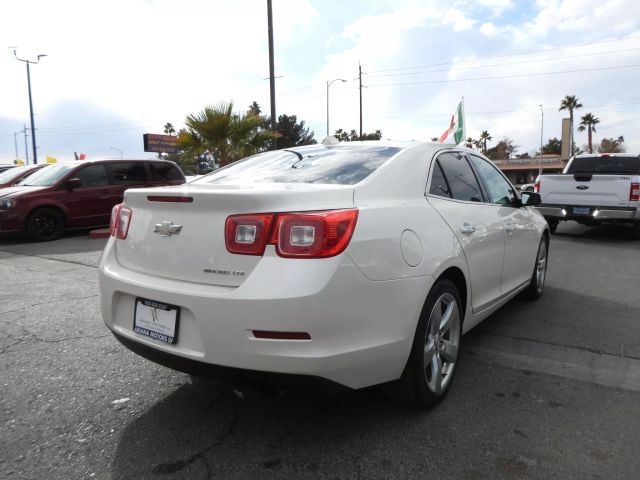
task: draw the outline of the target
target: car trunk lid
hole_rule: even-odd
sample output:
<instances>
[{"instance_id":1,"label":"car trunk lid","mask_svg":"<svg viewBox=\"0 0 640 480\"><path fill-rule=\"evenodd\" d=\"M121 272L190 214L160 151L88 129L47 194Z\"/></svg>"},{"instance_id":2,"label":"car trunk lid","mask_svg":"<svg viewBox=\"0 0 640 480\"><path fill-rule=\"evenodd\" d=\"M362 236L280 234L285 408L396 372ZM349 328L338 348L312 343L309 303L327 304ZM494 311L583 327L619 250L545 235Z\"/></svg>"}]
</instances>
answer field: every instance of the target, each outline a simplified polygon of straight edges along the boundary
<instances>
[{"instance_id":1,"label":"car trunk lid","mask_svg":"<svg viewBox=\"0 0 640 480\"><path fill-rule=\"evenodd\" d=\"M225 223L228 216L239 214L268 213L337 209L353 207L353 190L352 186L304 184L277 184L273 183L246 186L189 184L176 187L128 190L125 194L124 203L133 210L127 239L117 241L117 259L125 268L153 275L199 283L232 286L240 286L261 260L260 256L232 254L227 251L225 241ZM192 201L178 201L186 197Z\"/></svg>"}]
</instances>

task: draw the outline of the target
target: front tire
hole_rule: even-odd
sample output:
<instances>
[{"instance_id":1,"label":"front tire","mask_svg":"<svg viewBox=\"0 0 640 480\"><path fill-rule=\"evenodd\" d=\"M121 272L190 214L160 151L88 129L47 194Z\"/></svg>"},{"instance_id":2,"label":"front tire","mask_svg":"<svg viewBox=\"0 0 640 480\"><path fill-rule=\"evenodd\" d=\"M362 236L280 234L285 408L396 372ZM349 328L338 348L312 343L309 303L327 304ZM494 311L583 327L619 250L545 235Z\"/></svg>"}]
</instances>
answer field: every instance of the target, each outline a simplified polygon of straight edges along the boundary
<instances>
[{"instance_id":1,"label":"front tire","mask_svg":"<svg viewBox=\"0 0 640 480\"><path fill-rule=\"evenodd\" d=\"M536 300L541 297L543 292L547 269L549 241L547 237L543 235L539 247L533 272L530 283L524 293L527 298L531 300Z\"/></svg>"},{"instance_id":2,"label":"front tire","mask_svg":"<svg viewBox=\"0 0 640 480\"><path fill-rule=\"evenodd\" d=\"M27 230L29 235L33 240L41 242L54 240L60 236L64 228L64 217L58 210L48 207L44 207L36 210L29 215L27 226Z\"/></svg>"},{"instance_id":3,"label":"front tire","mask_svg":"<svg viewBox=\"0 0 640 480\"><path fill-rule=\"evenodd\" d=\"M401 387L408 395L410 402L422 408L432 408L442 401L450 389L456 369L461 336L463 316L462 304L458 290L450 279L442 279L437 281L430 291L421 313L414 339L411 353L401 380Z\"/></svg>"}]
</instances>

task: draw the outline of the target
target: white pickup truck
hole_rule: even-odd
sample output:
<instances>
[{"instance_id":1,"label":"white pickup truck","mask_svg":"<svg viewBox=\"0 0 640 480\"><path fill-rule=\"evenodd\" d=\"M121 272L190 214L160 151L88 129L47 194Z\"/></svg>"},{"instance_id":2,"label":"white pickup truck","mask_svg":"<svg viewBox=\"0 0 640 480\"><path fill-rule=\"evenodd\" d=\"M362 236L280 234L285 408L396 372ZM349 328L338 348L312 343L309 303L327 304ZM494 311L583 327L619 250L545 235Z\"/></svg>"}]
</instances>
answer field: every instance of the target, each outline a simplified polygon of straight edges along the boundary
<instances>
[{"instance_id":1,"label":"white pickup truck","mask_svg":"<svg viewBox=\"0 0 640 480\"><path fill-rule=\"evenodd\" d=\"M586 154L575 156L569 161L562 174L541 175L536 180L535 189L541 196L541 204L536 207L546 219L553 233L560 221L573 220L586 225L595 225L603 223L623 223L633 227L636 238L640 238L640 156L629 154Z\"/></svg>"}]
</instances>

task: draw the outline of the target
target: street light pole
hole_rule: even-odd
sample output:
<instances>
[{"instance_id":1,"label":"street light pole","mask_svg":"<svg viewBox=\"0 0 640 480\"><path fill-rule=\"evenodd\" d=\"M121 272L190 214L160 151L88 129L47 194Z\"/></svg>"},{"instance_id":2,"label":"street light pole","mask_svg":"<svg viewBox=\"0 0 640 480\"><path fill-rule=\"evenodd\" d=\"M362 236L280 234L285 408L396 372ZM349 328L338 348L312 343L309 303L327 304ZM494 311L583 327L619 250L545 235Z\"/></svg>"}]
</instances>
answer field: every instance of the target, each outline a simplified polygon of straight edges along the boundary
<instances>
[{"instance_id":1,"label":"street light pole","mask_svg":"<svg viewBox=\"0 0 640 480\"><path fill-rule=\"evenodd\" d=\"M32 96L31 90L30 73L30 64L38 64L41 58L47 56L46 54L42 54L38 55L36 61L31 61L26 59L22 59L17 56L17 52L14 48L14 55L17 60L26 63L27 72L28 88L30 115L32 146L33 152L34 164L37 164L36 136L35 131L34 118Z\"/></svg>"},{"instance_id":2,"label":"street light pole","mask_svg":"<svg viewBox=\"0 0 640 480\"><path fill-rule=\"evenodd\" d=\"M542 173L542 159L543 139L544 117L543 106L539 105L541 113L541 126L540 145L539 166L539 174L541 177Z\"/></svg>"},{"instance_id":3,"label":"street light pole","mask_svg":"<svg viewBox=\"0 0 640 480\"><path fill-rule=\"evenodd\" d=\"M123 151L117 148L113 147L108 147L108 149L114 150L120 153L120 159L123 159Z\"/></svg>"},{"instance_id":4,"label":"street light pole","mask_svg":"<svg viewBox=\"0 0 640 480\"><path fill-rule=\"evenodd\" d=\"M326 104L327 102L326 111L326 135L328 138L329 134L329 88L334 82L338 81L343 82L343 83L347 81L344 79L338 78L329 82L328 80L326 83Z\"/></svg>"}]
</instances>

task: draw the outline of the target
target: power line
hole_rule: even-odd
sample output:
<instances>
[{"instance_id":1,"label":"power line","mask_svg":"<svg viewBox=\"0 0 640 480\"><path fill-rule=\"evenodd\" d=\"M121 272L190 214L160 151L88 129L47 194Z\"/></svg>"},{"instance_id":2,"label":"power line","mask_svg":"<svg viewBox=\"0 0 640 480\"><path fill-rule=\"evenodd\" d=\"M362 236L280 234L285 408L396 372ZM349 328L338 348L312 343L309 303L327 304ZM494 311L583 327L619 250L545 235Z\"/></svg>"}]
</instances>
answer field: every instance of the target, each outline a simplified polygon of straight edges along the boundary
<instances>
[{"instance_id":1,"label":"power line","mask_svg":"<svg viewBox=\"0 0 640 480\"><path fill-rule=\"evenodd\" d=\"M486 65L468 66L454 66L455 69L468 69L485 68L505 66L527 63L536 63L584 57L592 57L598 55L618 54L631 52L640 51L640 47L628 49L604 52L593 53L576 55L533 60L525 60ZM442 72L448 72L452 69L441 69L439 70L433 70L413 72L409 72L375 75L370 75L369 78L392 77L396 76L415 75Z\"/></svg>"},{"instance_id":2,"label":"power line","mask_svg":"<svg viewBox=\"0 0 640 480\"><path fill-rule=\"evenodd\" d=\"M406 85L432 84L439 83L449 83L471 81L502 79L528 77L574 73L620 69L633 68L640 67L640 64L634 64L630 65L627 65L581 69L570 70L550 72L546 72L523 74L518 74L497 76L479 77L459 79L452 79L434 80L411 82L404 82L380 84L372 84L368 86L373 87L391 86Z\"/></svg>"},{"instance_id":3,"label":"power line","mask_svg":"<svg viewBox=\"0 0 640 480\"><path fill-rule=\"evenodd\" d=\"M501 55L497 56L482 57L469 60L463 60L446 62L422 65L418 65L385 69L375 70L370 71L369 73L374 73L414 69L463 63L470 63L474 62L512 57L517 56L522 56L536 54L565 49L598 44L615 42L628 39L640 38L640 35L629 35L596 42L591 42L579 43L545 49L536 50L525 52Z\"/></svg>"}]
</instances>

